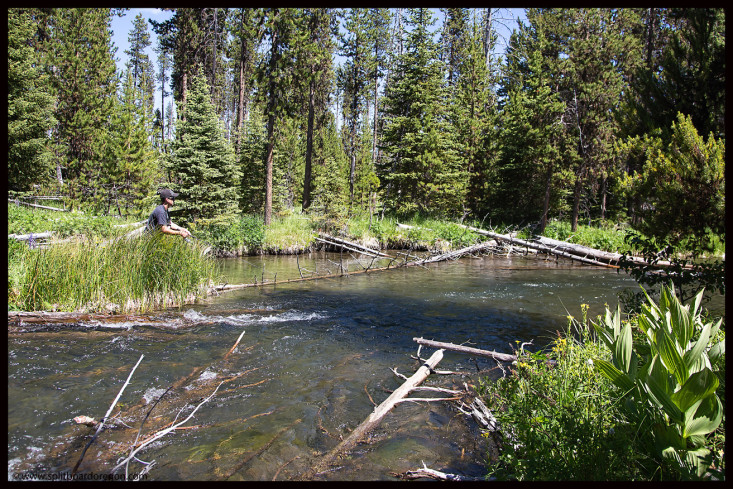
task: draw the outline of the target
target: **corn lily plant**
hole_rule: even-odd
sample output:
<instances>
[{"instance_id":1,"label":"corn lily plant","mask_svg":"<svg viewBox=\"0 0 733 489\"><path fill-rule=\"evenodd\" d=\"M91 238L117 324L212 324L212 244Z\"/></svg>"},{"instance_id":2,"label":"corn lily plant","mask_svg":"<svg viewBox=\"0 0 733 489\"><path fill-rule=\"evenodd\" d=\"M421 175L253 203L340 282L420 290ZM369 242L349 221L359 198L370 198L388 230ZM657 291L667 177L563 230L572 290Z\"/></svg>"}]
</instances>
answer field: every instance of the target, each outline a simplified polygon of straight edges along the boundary
<instances>
[{"instance_id":1,"label":"corn lily plant","mask_svg":"<svg viewBox=\"0 0 733 489\"><path fill-rule=\"evenodd\" d=\"M614 383L628 413L638 420L648 416L652 423L652 434L658 456L675 463L692 476L703 477L710 464L710 451L706 448L707 436L719 427L724 410L716 392L720 382L712 367L721 360L724 353L724 340L711 344L723 321L703 323L700 312L703 290L697 294L692 305L681 305L672 284L662 289L658 305L644 291L647 301L637 319L640 332L635 340L630 322L621 320L620 308L613 315L608 309L600 324L593 323L596 332L612 353L612 362L596 359L594 363L601 373Z\"/></svg>"}]
</instances>

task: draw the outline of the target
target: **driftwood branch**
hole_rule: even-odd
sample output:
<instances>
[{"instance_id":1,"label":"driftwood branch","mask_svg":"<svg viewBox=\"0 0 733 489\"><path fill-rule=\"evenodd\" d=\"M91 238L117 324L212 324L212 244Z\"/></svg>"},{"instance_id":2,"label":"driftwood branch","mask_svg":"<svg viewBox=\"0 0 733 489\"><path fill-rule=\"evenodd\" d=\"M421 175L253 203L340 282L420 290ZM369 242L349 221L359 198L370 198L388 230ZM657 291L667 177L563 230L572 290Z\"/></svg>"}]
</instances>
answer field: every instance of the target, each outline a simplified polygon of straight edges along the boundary
<instances>
[{"instance_id":1,"label":"driftwood branch","mask_svg":"<svg viewBox=\"0 0 733 489\"><path fill-rule=\"evenodd\" d=\"M444 481L483 481L483 478L476 478L441 472L427 467L423 461L423 468L411 471L407 471L399 474L393 474L398 477L406 480L410 480L427 478Z\"/></svg>"},{"instance_id":2,"label":"driftwood branch","mask_svg":"<svg viewBox=\"0 0 733 489\"><path fill-rule=\"evenodd\" d=\"M224 382L220 382L211 394L195 407L189 415L182 421L158 432L151 437L144 443L132 451L129 456L112 469L111 474L121 467L126 465L129 461L133 459L137 453L153 442L161 438L167 434L177 429L184 424L189 421L202 405L209 401L215 395L219 388Z\"/></svg>"},{"instance_id":3,"label":"driftwood branch","mask_svg":"<svg viewBox=\"0 0 733 489\"><path fill-rule=\"evenodd\" d=\"M75 475L84 457L87 450L95 440L102 430L107 419L117 403L123 392L129 383L132 376L145 355L142 355L130 373L127 379L118 393L104 417L98 425L95 433L90 441L86 445L81 454L79 459L73 469L71 475Z\"/></svg>"},{"instance_id":4,"label":"driftwood branch","mask_svg":"<svg viewBox=\"0 0 733 489\"><path fill-rule=\"evenodd\" d=\"M435 348L439 348L477 356L492 358L498 361L516 361L517 359L516 355L501 353L453 344L423 339L424 338L413 338L413 341L415 341L419 344Z\"/></svg>"}]
</instances>

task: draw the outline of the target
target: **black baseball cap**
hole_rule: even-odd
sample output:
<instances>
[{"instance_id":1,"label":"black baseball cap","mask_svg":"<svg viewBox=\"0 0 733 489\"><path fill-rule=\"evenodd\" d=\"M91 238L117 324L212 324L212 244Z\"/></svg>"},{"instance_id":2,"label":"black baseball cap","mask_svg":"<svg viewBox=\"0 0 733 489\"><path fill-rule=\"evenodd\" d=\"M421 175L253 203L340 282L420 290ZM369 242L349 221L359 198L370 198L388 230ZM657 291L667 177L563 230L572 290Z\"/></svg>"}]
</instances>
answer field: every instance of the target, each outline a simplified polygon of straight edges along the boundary
<instances>
[{"instance_id":1,"label":"black baseball cap","mask_svg":"<svg viewBox=\"0 0 733 489\"><path fill-rule=\"evenodd\" d=\"M179 194L169 189L165 188L158 190L158 194L164 199L167 198L171 199L175 199Z\"/></svg>"}]
</instances>

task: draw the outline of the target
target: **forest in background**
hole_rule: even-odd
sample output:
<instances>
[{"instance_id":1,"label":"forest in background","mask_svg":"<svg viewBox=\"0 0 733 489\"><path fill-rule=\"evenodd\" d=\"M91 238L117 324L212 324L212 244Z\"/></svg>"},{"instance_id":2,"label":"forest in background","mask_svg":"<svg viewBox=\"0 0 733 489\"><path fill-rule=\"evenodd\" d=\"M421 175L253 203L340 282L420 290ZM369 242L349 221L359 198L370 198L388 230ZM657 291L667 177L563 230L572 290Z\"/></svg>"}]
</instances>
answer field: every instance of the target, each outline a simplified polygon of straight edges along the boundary
<instances>
[{"instance_id":1,"label":"forest in background","mask_svg":"<svg viewBox=\"0 0 733 489\"><path fill-rule=\"evenodd\" d=\"M339 218L357 212L429 215L452 220L530 225L541 234L549 219L567 220L575 231L579 222L629 223L650 238L699 252L724 239L725 17L723 9L668 8L590 9L526 9L526 20L511 35L504 58L495 59L496 9L439 8L443 21L438 27L435 9L179 8L164 23L135 18L125 72L117 72L110 20L126 9L8 8L8 181L11 192L64 194L69 206L98 214L147 215L156 201L155 189L166 186L180 193L179 214L190 221L218 221L233 214L259 214L268 225L273 215L301 210ZM157 34L156 60L146 55L151 30ZM165 110L153 109L156 95Z\"/></svg>"}]
</instances>

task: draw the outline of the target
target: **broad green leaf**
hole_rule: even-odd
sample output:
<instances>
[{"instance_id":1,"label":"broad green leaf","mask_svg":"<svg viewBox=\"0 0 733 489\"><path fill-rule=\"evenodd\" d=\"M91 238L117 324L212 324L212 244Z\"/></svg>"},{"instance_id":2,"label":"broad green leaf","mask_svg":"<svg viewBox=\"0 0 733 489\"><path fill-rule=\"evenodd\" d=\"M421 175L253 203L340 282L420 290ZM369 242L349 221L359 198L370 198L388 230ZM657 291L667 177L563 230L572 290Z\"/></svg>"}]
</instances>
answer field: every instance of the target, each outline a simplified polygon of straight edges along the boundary
<instances>
[{"instance_id":1,"label":"broad green leaf","mask_svg":"<svg viewBox=\"0 0 733 489\"><path fill-rule=\"evenodd\" d=\"M708 356L712 364L715 364L719 362L725 352L725 340L721 340L721 341L714 345L708 352Z\"/></svg>"},{"instance_id":2,"label":"broad green leaf","mask_svg":"<svg viewBox=\"0 0 733 489\"><path fill-rule=\"evenodd\" d=\"M688 371L692 370L692 366L697 362L700 356L705 350L708 344L710 337L712 323L708 323L703 329L699 338L693 347L689 350L685 352L683 358ZM686 346L686 343L682 344Z\"/></svg>"},{"instance_id":3,"label":"broad green leaf","mask_svg":"<svg viewBox=\"0 0 733 489\"><path fill-rule=\"evenodd\" d=\"M609 349L609 350L613 350L613 339L609 333L608 328L601 324L597 324L593 322L592 324L598 335L604 343Z\"/></svg>"},{"instance_id":4,"label":"broad green leaf","mask_svg":"<svg viewBox=\"0 0 733 489\"><path fill-rule=\"evenodd\" d=\"M694 467L696 472L697 477L703 477L712 462L711 451L703 447L692 450L687 450L685 454L685 459L689 467Z\"/></svg>"},{"instance_id":5,"label":"broad green leaf","mask_svg":"<svg viewBox=\"0 0 733 489\"><path fill-rule=\"evenodd\" d=\"M694 299L694 303L691 312L691 316L694 320L699 314L701 302L703 297L704 289L703 287L697 294Z\"/></svg>"},{"instance_id":6,"label":"broad green leaf","mask_svg":"<svg viewBox=\"0 0 733 489\"><path fill-rule=\"evenodd\" d=\"M712 432L719 426L722 419L723 409L721 402L716 395L711 395L701 401L699 405L693 414L689 416L689 420L685 419L683 431L683 436L687 437L695 435L704 435Z\"/></svg>"},{"instance_id":7,"label":"broad green leaf","mask_svg":"<svg viewBox=\"0 0 733 489\"><path fill-rule=\"evenodd\" d=\"M614 356L620 367L622 368L623 372L628 374L631 359L632 349L632 335L630 323L626 323L622 328L616 342L614 350Z\"/></svg>"},{"instance_id":8,"label":"broad green leaf","mask_svg":"<svg viewBox=\"0 0 733 489\"><path fill-rule=\"evenodd\" d=\"M671 296L669 305L671 328L674 335L677 339L682 347L685 348L691 339L694 331L694 326L689 312L689 308L682 305L678 298L675 296Z\"/></svg>"},{"instance_id":9,"label":"broad green leaf","mask_svg":"<svg viewBox=\"0 0 733 489\"><path fill-rule=\"evenodd\" d=\"M657 333L656 337L659 356L663 364L671 374L672 373L680 386L687 380L688 374L687 368L676 344L667 332L661 329Z\"/></svg>"},{"instance_id":10,"label":"broad green leaf","mask_svg":"<svg viewBox=\"0 0 733 489\"><path fill-rule=\"evenodd\" d=\"M720 327L722 323L722 318L720 318L711 329L711 337L715 337L715 336L720 328Z\"/></svg>"},{"instance_id":11,"label":"broad green leaf","mask_svg":"<svg viewBox=\"0 0 733 489\"><path fill-rule=\"evenodd\" d=\"M685 440L680 435L675 426L667 426L661 423L656 423L651 427L654 434L654 440L658 450L664 453L667 449L678 450L684 450L686 447ZM674 458L671 452L668 454Z\"/></svg>"},{"instance_id":12,"label":"broad green leaf","mask_svg":"<svg viewBox=\"0 0 733 489\"><path fill-rule=\"evenodd\" d=\"M680 424L684 423L683 414L672 400L669 391L667 374L666 370L660 361L656 361L659 357L655 357L644 382L647 387L647 391L673 422Z\"/></svg>"},{"instance_id":13,"label":"broad green leaf","mask_svg":"<svg viewBox=\"0 0 733 489\"><path fill-rule=\"evenodd\" d=\"M594 365L598 370L599 372L610 380L617 386L626 392L634 388L635 384L626 374L622 372L609 362L601 359L594 359Z\"/></svg>"},{"instance_id":14,"label":"broad green leaf","mask_svg":"<svg viewBox=\"0 0 733 489\"><path fill-rule=\"evenodd\" d=\"M719 381L716 375L707 368L690 376L681 389L671 395L671 398L681 411L685 412L694 404L709 396L715 392L719 385Z\"/></svg>"}]
</instances>

